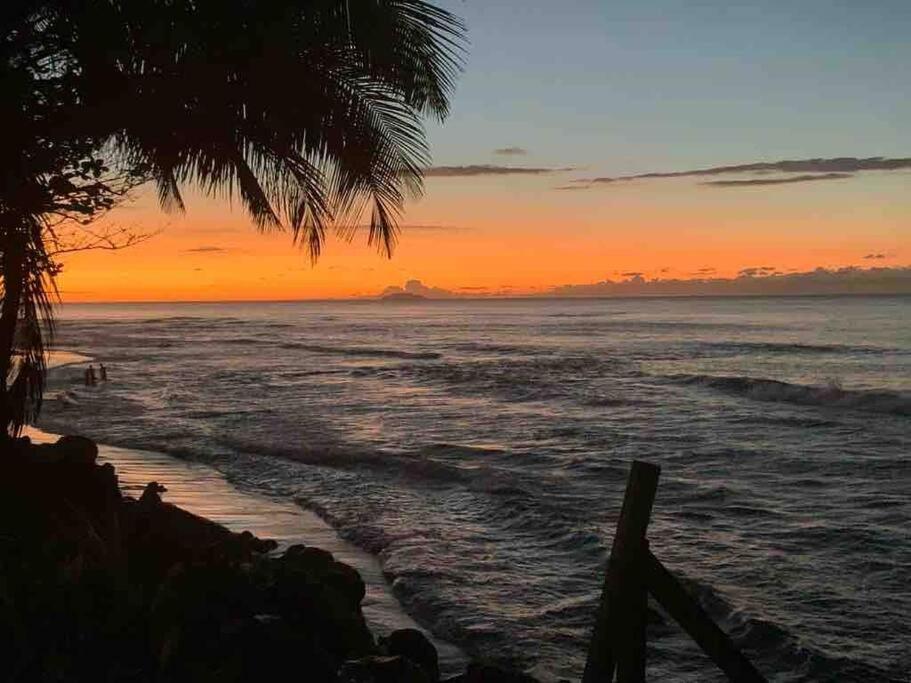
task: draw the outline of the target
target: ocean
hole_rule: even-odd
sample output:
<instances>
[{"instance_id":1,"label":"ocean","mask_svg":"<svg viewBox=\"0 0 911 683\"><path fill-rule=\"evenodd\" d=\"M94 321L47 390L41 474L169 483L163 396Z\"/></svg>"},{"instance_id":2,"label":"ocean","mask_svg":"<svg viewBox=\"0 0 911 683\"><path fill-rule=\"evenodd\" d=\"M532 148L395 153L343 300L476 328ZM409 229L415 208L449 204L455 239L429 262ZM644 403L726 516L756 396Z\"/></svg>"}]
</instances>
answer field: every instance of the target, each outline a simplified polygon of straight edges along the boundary
<instances>
[{"instance_id":1,"label":"ocean","mask_svg":"<svg viewBox=\"0 0 911 683\"><path fill-rule=\"evenodd\" d=\"M521 668L547 682L580 675L629 465L634 458L660 464L662 472L649 535L652 550L685 584L769 679L780 681L911 681L911 297L889 297L694 298L676 299L377 301L272 303L66 305L61 308L55 349L76 354L72 364L53 369L39 426L52 432L80 432L105 444L162 453L213 466L239 488L312 510L348 541L375 556L401 605L419 624L473 656ZM669 681L724 680L670 620L656 617L649 627L649 678ZM82 356L107 365L110 381L86 388Z\"/></svg>"}]
</instances>

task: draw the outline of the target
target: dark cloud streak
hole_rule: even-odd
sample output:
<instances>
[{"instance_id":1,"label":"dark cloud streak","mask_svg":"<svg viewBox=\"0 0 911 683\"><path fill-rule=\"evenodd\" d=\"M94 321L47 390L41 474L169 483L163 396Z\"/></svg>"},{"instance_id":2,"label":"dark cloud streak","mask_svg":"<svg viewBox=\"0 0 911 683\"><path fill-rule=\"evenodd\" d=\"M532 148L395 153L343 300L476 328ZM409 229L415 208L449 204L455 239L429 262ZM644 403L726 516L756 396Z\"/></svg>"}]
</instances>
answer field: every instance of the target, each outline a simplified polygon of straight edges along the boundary
<instances>
[{"instance_id":1,"label":"dark cloud streak","mask_svg":"<svg viewBox=\"0 0 911 683\"><path fill-rule=\"evenodd\" d=\"M531 297L617 297L662 296L666 297L687 296L802 295L879 294L911 294L911 266L862 268L857 266L837 268L818 268L809 271L783 272L772 266L758 266L743 269L734 277L713 277L706 274L695 278L645 278L642 273L630 271L622 273L623 280L604 280L599 282L551 287L524 296ZM428 286L418 280L410 280L402 286L388 286L380 295L411 293L430 299L514 296L510 285L501 285L498 290L481 287L462 286L454 290ZM715 269L706 267L700 270L706 273Z\"/></svg>"},{"instance_id":2,"label":"dark cloud streak","mask_svg":"<svg viewBox=\"0 0 911 683\"><path fill-rule=\"evenodd\" d=\"M854 175L847 173L828 173L824 174L807 174L788 177L763 178L759 178L744 180L722 180L704 181L700 183L701 185L717 187L736 187L780 185L852 178Z\"/></svg>"},{"instance_id":3,"label":"dark cloud streak","mask_svg":"<svg viewBox=\"0 0 911 683\"><path fill-rule=\"evenodd\" d=\"M911 294L911 267L875 268L864 269L854 266L834 269L818 268L813 271L781 273L769 266L742 269L735 278L653 279L647 281L635 278L618 281L607 280L594 283L559 286L541 294L546 296L567 297L664 296L772 295Z\"/></svg>"},{"instance_id":4,"label":"dark cloud streak","mask_svg":"<svg viewBox=\"0 0 911 683\"><path fill-rule=\"evenodd\" d=\"M574 169L568 168L517 167L480 164L478 165L450 166L440 166L428 168L424 173L424 177L465 177L511 175L543 175L569 171Z\"/></svg>"},{"instance_id":5,"label":"dark cloud streak","mask_svg":"<svg viewBox=\"0 0 911 683\"><path fill-rule=\"evenodd\" d=\"M528 150L524 148L516 146L508 146L510 147L505 147L494 150L494 154L504 156L523 156L528 154Z\"/></svg>"},{"instance_id":6,"label":"dark cloud streak","mask_svg":"<svg viewBox=\"0 0 911 683\"><path fill-rule=\"evenodd\" d=\"M767 185L784 184L788 182L808 182L812 180L836 179L848 177L853 173L871 171L895 171L911 169L911 157L901 158L873 157L863 158L847 157L785 160L710 167L668 172L654 172L630 175L597 177L574 180L573 182L586 186L620 183L640 180L694 177L705 177L738 174L762 174L771 173L800 174L799 179L790 178L752 179L748 181L717 181L705 183L718 186L731 187L750 185Z\"/></svg>"}]
</instances>

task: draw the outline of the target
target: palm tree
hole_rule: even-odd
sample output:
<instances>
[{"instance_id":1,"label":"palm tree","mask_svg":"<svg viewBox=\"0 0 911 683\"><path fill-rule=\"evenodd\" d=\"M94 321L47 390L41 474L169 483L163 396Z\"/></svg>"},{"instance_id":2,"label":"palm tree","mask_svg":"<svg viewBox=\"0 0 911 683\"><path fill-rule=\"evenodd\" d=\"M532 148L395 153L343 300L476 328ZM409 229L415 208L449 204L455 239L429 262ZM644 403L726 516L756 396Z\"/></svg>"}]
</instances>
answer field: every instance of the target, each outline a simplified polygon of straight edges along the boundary
<instances>
[{"instance_id":1,"label":"palm tree","mask_svg":"<svg viewBox=\"0 0 911 683\"><path fill-rule=\"evenodd\" d=\"M367 240L388 255L392 253L405 198L421 191L422 169L430 162L423 126L424 117L445 118L460 62L465 29L455 16L423 0L130 0L42 0L25 18L53 39L56 51L52 72L69 74L66 83L75 94L67 102L63 136L96 142L94 150L121 168L137 170L154 181L163 208L182 210L181 188L193 185L214 196L239 198L259 230L285 230L316 259L331 228L351 239L365 212L369 213ZM40 272L29 274L32 289L23 289L21 310L46 299L48 266L39 257L28 262ZM0 319L0 343L10 321L6 293L13 290L4 271L4 305ZM2 416L13 433L21 429L20 409ZM34 356L35 335L26 335L18 351ZM47 208L36 205L22 213L40 222ZM32 383L31 395L40 397L41 385Z\"/></svg>"}]
</instances>

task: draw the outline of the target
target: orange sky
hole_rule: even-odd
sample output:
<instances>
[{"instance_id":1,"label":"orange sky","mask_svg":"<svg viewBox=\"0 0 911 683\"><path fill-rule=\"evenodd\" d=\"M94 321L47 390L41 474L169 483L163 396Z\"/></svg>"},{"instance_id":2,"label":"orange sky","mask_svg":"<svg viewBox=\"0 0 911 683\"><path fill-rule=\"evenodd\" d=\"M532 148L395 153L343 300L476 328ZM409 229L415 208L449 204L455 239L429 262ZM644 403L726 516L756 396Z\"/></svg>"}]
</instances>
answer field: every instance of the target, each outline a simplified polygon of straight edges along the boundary
<instances>
[{"instance_id":1,"label":"orange sky","mask_svg":"<svg viewBox=\"0 0 911 683\"><path fill-rule=\"evenodd\" d=\"M117 252L91 252L68 255L59 283L64 301L211 300L329 298L371 295L410 279L456 291L530 293L563 284L623 279L624 272L643 272L649 277L733 276L742 268L771 265L783 271L852 265L904 265L911 250L911 203L906 196L911 174L865 176L832 183L733 189L706 188L688 179L636 183L571 192L553 189L562 179L553 175L428 179L425 198L408 206L400 243L391 261L377 254L360 236L351 244L332 239L318 264L311 266L305 253L293 247L287 234L258 235L243 212L223 201L191 198L186 215L162 214L150 192L107 218L111 223L157 234L145 243ZM887 257L871 264L862 257L873 251Z\"/></svg>"}]
</instances>

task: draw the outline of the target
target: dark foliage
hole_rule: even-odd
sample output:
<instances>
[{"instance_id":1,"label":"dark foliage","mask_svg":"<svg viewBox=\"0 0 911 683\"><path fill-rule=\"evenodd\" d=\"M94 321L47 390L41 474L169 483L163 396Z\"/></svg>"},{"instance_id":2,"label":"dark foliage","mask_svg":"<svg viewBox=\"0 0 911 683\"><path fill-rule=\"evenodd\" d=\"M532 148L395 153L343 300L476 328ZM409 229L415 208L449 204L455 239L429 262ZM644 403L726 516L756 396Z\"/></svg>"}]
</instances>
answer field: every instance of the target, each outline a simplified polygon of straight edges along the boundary
<instances>
[{"instance_id":1,"label":"dark foliage","mask_svg":"<svg viewBox=\"0 0 911 683\"><path fill-rule=\"evenodd\" d=\"M193 186L211 195L240 200L259 230L285 230L316 259L331 227L348 239L356 233L364 212L369 213L368 241L389 255L396 243L397 219L409 194L418 194L429 157L422 122L425 117L445 118L461 54L464 28L456 17L422 0L326 0L257 2L248 0L12 0L0 7L0 76L4 85L0 122L13 133L0 140L0 248L2 252L3 308L0 315L0 420L15 433L39 408L45 370L42 320L49 321L57 267L51 255L62 251L60 230L86 225L121 201L138 183L153 180L164 208L183 209L182 188ZM4 382L12 369L15 378L10 388ZM28 331L16 339L16 325Z\"/></svg>"}]
</instances>

